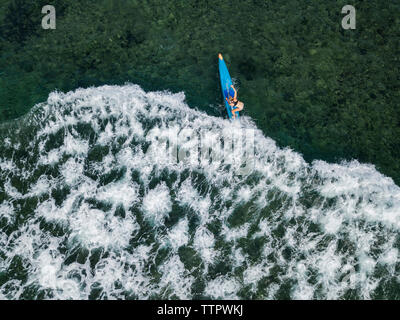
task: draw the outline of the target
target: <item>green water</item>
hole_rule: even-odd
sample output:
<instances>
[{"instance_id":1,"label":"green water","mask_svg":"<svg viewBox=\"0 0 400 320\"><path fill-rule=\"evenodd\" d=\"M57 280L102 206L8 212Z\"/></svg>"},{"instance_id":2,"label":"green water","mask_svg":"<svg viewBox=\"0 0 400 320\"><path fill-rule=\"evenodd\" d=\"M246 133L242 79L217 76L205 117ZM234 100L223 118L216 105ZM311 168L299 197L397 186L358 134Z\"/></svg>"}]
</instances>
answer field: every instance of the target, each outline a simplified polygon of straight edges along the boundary
<instances>
[{"instance_id":1,"label":"green water","mask_svg":"<svg viewBox=\"0 0 400 320\"><path fill-rule=\"evenodd\" d=\"M399 61L399 21L400 5L398 1L356 1L352 3L357 11L357 30L343 30L341 26L341 9L347 1L217 1L127 1L51 1L57 11L57 30L41 30L41 7L49 1L2 0L0 6L0 120L4 121L24 115L34 104L45 100L50 92L57 89L65 92L80 87L105 84L122 84L128 81L139 84L146 90L166 89L185 92L189 105L196 106L212 115L225 116L216 105L220 104L216 56L221 51L239 88L239 96L246 104L244 113L252 117L263 131L283 146L289 146L304 154L306 159L324 159L331 161L356 158L361 161L375 164L380 171L400 182L400 160Z\"/></svg>"}]
</instances>

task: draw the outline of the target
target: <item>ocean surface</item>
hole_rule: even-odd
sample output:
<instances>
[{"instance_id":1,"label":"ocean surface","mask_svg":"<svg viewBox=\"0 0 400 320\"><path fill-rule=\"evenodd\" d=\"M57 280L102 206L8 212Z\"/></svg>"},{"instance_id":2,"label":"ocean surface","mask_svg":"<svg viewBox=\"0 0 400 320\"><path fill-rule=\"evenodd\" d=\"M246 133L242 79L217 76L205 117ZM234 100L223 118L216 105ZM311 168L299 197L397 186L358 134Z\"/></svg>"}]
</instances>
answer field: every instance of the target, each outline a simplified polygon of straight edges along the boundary
<instances>
[{"instance_id":1,"label":"ocean surface","mask_svg":"<svg viewBox=\"0 0 400 320\"><path fill-rule=\"evenodd\" d=\"M322 299L399 299L400 189L391 179L378 172L373 165L353 161L333 164L317 160L308 164L301 155L288 148L280 148L255 125L250 117L241 117L241 128L222 117L211 116L186 103L185 93L147 92L134 83L121 86L101 86L67 92L52 92L46 101L37 105L24 117L0 126L0 299ZM213 146L214 158L200 161L171 161L163 138L175 133L182 137L206 131L202 146ZM223 162L221 148L215 147L225 131L240 133L244 128L255 136L250 170L240 175L235 171L249 158L237 159L233 163ZM184 148L197 140L181 139L178 147ZM225 110L222 105L210 106L216 110Z\"/></svg>"}]
</instances>

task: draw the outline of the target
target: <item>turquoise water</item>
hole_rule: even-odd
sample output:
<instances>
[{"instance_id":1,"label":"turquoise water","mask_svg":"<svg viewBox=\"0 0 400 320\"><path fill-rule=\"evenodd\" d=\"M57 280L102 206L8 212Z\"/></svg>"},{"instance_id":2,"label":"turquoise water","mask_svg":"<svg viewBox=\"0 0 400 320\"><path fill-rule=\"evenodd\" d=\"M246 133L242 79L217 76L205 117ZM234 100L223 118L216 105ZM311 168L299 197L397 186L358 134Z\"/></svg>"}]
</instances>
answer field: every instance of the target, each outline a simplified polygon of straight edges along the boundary
<instances>
[{"instance_id":1,"label":"turquoise water","mask_svg":"<svg viewBox=\"0 0 400 320\"><path fill-rule=\"evenodd\" d=\"M288 148L281 148L258 128L250 116L241 117L241 129L222 117L209 115L187 103L184 92L177 93L145 91L135 83L121 86L103 86L66 92L52 92L46 101L37 105L25 116L14 122L2 125L0 149L0 299L194 299L198 298L225 299L398 299L400 290L398 281L399 267L400 187L370 165L355 161L333 164L319 160L308 162L298 153ZM219 160L221 133L251 131L255 138L250 172L239 175L234 170L250 159L238 158L232 164ZM182 136L177 145L182 148L193 147L185 135L206 132L205 146L213 146L214 161L171 161L166 152L165 137L174 132ZM224 115L223 104L213 104L210 108Z\"/></svg>"}]
</instances>

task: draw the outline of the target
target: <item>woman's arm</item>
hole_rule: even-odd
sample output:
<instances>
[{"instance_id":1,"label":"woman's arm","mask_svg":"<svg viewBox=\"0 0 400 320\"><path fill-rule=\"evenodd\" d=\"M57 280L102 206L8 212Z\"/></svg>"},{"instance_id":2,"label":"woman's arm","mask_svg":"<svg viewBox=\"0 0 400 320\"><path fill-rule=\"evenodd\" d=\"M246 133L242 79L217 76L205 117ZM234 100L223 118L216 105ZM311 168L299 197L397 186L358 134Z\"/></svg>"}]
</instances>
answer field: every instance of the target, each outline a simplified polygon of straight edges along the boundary
<instances>
[{"instance_id":1,"label":"woman's arm","mask_svg":"<svg viewBox=\"0 0 400 320\"><path fill-rule=\"evenodd\" d=\"M234 93L234 100L238 99L237 98L237 92L233 85L231 85L231 87L234 91L235 95Z\"/></svg>"}]
</instances>

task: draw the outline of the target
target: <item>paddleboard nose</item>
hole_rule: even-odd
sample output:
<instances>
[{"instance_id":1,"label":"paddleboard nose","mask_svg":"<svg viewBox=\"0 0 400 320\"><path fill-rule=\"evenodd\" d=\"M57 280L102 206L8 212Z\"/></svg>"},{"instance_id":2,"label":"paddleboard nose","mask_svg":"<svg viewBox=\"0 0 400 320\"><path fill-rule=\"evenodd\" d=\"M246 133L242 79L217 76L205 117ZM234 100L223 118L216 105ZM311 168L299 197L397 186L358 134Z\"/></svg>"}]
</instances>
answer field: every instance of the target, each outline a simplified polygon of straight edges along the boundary
<instances>
[{"instance_id":1,"label":"paddleboard nose","mask_svg":"<svg viewBox=\"0 0 400 320\"><path fill-rule=\"evenodd\" d=\"M223 60L223 57L221 53L219 53L218 56L220 60Z\"/></svg>"}]
</instances>

